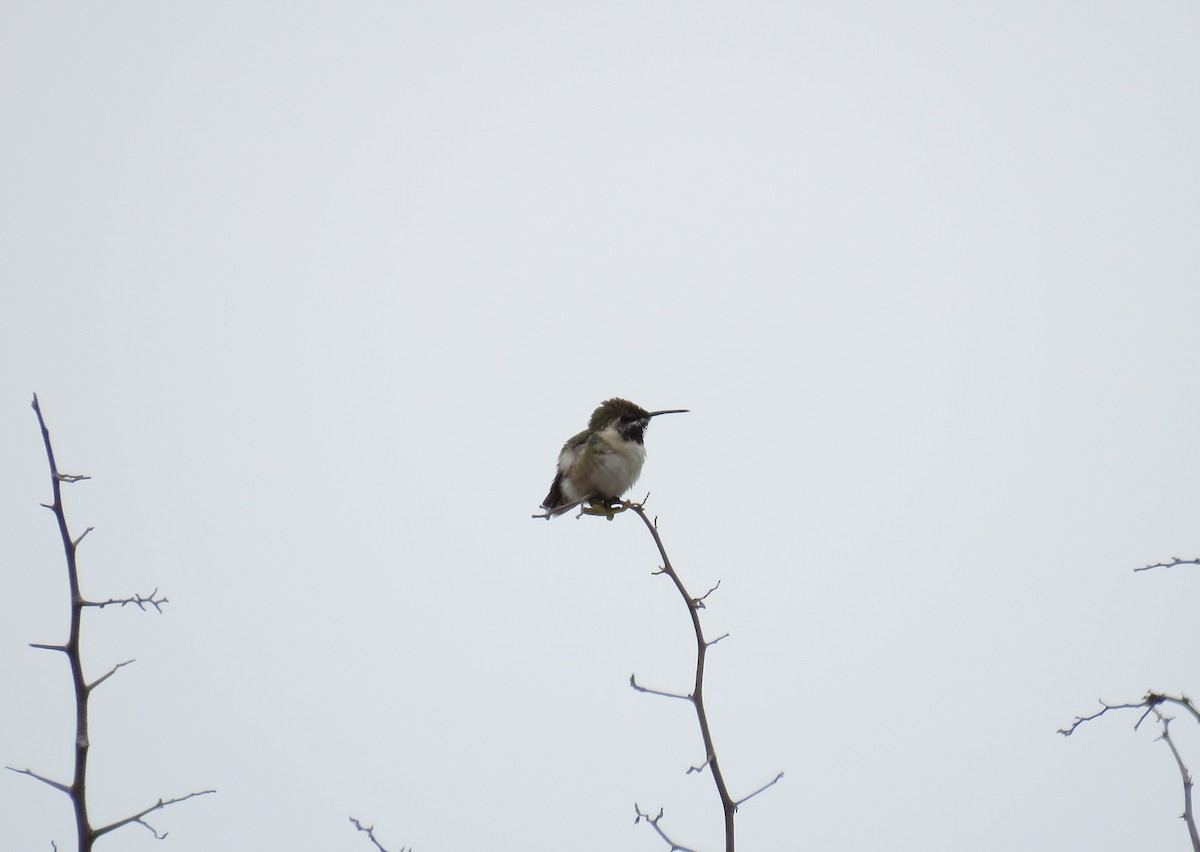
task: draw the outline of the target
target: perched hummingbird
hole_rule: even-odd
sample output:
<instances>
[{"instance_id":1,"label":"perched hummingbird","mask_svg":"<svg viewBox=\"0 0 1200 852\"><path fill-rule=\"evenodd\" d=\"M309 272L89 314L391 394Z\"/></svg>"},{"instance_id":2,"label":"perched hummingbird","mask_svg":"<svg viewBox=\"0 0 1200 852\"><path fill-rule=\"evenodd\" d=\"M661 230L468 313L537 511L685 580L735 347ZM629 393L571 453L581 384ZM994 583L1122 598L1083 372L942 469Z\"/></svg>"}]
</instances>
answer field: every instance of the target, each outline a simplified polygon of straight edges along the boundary
<instances>
[{"instance_id":1,"label":"perched hummingbird","mask_svg":"<svg viewBox=\"0 0 1200 852\"><path fill-rule=\"evenodd\" d=\"M548 517L562 514L583 501L603 501L607 504L617 501L638 479L645 459L644 432L651 418L663 414L684 413L688 410L667 410L650 412L625 399L613 398L602 403L592 414L586 429L567 440L559 454L556 474L548 494L541 504Z\"/></svg>"}]
</instances>

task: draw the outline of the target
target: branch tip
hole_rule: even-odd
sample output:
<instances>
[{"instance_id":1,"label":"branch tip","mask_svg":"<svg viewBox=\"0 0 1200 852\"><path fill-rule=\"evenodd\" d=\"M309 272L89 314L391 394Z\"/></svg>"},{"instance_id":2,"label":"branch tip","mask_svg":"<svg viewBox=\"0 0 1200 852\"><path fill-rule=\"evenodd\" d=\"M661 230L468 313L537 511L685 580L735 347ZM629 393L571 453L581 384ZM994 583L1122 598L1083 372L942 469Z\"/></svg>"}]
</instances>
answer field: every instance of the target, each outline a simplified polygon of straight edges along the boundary
<instances>
[{"instance_id":1,"label":"branch tip","mask_svg":"<svg viewBox=\"0 0 1200 852\"><path fill-rule=\"evenodd\" d=\"M388 852L385 848L374 835L374 826L363 826L357 818L352 816L348 818L358 831L366 833L369 839L380 852ZM407 849L403 846L399 852L411 852L411 849Z\"/></svg>"}]
</instances>

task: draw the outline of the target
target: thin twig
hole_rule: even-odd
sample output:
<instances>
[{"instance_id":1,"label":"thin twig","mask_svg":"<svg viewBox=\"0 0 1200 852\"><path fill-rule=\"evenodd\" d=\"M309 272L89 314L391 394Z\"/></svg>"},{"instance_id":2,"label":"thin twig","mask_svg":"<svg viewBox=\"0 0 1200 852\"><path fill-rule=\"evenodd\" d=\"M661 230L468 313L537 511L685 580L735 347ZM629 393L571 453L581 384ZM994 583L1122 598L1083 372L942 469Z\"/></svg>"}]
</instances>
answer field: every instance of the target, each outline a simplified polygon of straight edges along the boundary
<instances>
[{"instance_id":1,"label":"thin twig","mask_svg":"<svg viewBox=\"0 0 1200 852\"><path fill-rule=\"evenodd\" d=\"M1069 727L1057 730L1063 736L1070 736L1083 724L1097 719L1110 711L1140 708L1147 708L1146 711L1134 726L1135 730L1140 726L1141 722L1150 711L1145 702L1119 704L1113 705L1106 702L1102 699L1098 699L1102 709L1095 713L1087 716L1076 716Z\"/></svg>"},{"instance_id":2,"label":"thin twig","mask_svg":"<svg viewBox=\"0 0 1200 852\"><path fill-rule=\"evenodd\" d=\"M1159 568L1168 568L1180 565L1200 565L1200 558L1181 559L1177 557L1172 557L1169 561L1150 564L1142 567L1133 569L1135 573Z\"/></svg>"},{"instance_id":3,"label":"thin twig","mask_svg":"<svg viewBox=\"0 0 1200 852\"><path fill-rule=\"evenodd\" d=\"M93 690L123 667L133 663L135 660L131 659L115 665L106 673L91 683L87 685L87 689L90 693Z\"/></svg>"},{"instance_id":4,"label":"thin twig","mask_svg":"<svg viewBox=\"0 0 1200 852\"><path fill-rule=\"evenodd\" d=\"M780 772L773 779L742 798L738 799L735 803L735 808L771 787L778 783L784 776L784 772Z\"/></svg>"},{"instance_id":5,"label":"thin twig","mask_svg":"<svg viewBox=\"0 0 1200 852\"><path fill-rule=\"evenodd\" d=\"M693 701L693 696L657 690L652 688L646 687L636 682L636 676L631 673L630 682L630 686L640 692L689 701Z\"/></svg>"},{"instance_id":6,"label":"thin twig","mask_svg":"<svg viewBox=\"0 0 1200 852\"><path fill-rule=\"evenodd\" d=\"M712 587L704 594L694 599L696 604L700 607L704 609L704 601L712 594L719 589L721 582L719 579L716 584Z\"/></svg>"},{"instance_id":7,"label":"thin twig","mask_svg":"<svg viewBox=\"0 0 1200 852\"><path fill-rule=\"evenodd\" d=\"M66 785L43 776L29 769L18 769L8 765L6 768L16 773L29 776L46 784L64 793L70 794L70 788Z\"/></svg>"},{"instance_id":8,"label":"thin twig","mask_svg":"<svg viewBox=\"0 0 1200 852\"><path fill-rule=\"evenodd\" d=\"M1171 703L1181 707L1191 714L1200 723L1200 711L1187 696L1182 695L1178 697L1149 691L1141 701L1134 703L1110 704L1100 699L1101 709L1095 713L1087 716L1077 716L1068 728L1059 729L1059 733L1069 737L1083 724L1097 719L1110 711L1114 711L1130 709L1144 709L1134 726L1135 730L1139 729L1141 724L1150 715L1154 708L1164 703Z\"/></svg>"},{"instance_id":9,"label":"thin twig","mask_svg":"<svg viewBox=\"0 0 1200 852\"><path fill-rule=\"evenodd\" d=\"M123 826L135 823L139 824L146 828L158 839L164 839L168 833L160 834L144 820L145 816L153 812L198 796L216 793L215 789L191 792L183 796L167 800L160 799L153 805L138 813L94 830L93 837L99 837Z\"/></svg>"},{"instance_id":10,"label":"thin twig","mask_svg":"<svg viewBox=\"0 0 1200 852\"><path fill-rule=\"evenodd\" d=\"M169 603L167 597L158 595L158 590L156 587L147 597L137 593L130 597L122 598L111 598L105 601L93 601L85 600L81 602L82 606L102 609L107 606L116 605L123 607L132 604L145 612L147 605L151 606L161 614L163 604Z\"/></svg>"}]
</instances>

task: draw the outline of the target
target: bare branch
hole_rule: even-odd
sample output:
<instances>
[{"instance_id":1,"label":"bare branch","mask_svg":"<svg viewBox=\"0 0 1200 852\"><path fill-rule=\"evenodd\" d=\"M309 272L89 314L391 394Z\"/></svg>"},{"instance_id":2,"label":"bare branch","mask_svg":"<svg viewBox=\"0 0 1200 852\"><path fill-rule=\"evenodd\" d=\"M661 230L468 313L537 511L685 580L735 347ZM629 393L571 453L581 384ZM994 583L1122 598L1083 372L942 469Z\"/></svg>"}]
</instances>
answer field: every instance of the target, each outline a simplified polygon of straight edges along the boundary
<instances>
[{"instance_id":1,"label":"bare branch","mask_svg":"<svg viewBox=\"0 0 1200 852\"><path fill-rule=\"evenodd\" d=\"M643 505L626 501L622 506L634 511L641 519L652 536L662 561L661 573L668 576L688 608L694 631L696 646L696 658L694 687L689 697L696 713L706 755L705 765L710 771L723 809L726 852L733 852L735 845L734 816L738 805L731 797L720 765L707 717L703 692L706 655L709 647L725 635L709 642L705 638L699 612L704 606L704 599L715 590L716 586L699 599L689 594L671 562L658 531L657 518L652 521L646 513ZM631 686L642 691L679 698L684 697L640 687L631 676ZM656 824L661 817L661 813L650 822L661 835L667 839Z\"/></svg>"},{"instance_id":2,"label":"bare branch","mask_svg":"<svg viewBox=\"0 0 1200 852\"><path fill-rule=\"evenodd\" d=\"M118 828L134 823L139 824L151 831L158 840L167 837L166 833L159 835L157 831L145 821L144 817L153 812L198 796L216 793L215 789L191 792L183 796L167 800L159 799L157 803L136 814L114 822L93 831L93 836L97 838Z\"/></svg>"},{"instance_id":3,"label":"bare branch","mask_svg":"<svg viewBox=\"0 0 1200 852\"><path fill-rule=\"evenodd\" d=\"M389 852L386 849L375 836L373 826L368 827L361 824L359 820L354 817L349 817L349 819L358 831L366 833L369 839L380 852ZM401 846L400 852L411 852L411 850Z\"/></svg>"},{"instance_id":4,"label":"bare branch","mask_svg":"<svg viewBox=\"0 0 1200 852\"><path fill-rule=\"evenodd\" d=\"M693 696L662 691L643 686L636 682L635 675L631 674L630 681L631 687L640 692L689 701L693 701Z\"/></svg>"},{"instance_id":5,"label":"bare branch","mask_svg":"<svg viewBox=\"0 0 1200 852\"><path fill-rule=\"evenodd\" d=\"M1065 736L1070 736L1082 724L1096 719L1111 711L1145 708L1143 712L1139 717L1133 728L1138 731L1140 726L1156 707L1164 703L1170 703L1181 707L1191 714L1200 723L1200 712L1193 703L1191 699L1183 695L1178 697L1149 691L1138 703L1115 704L1111 705L1100 699L1101 710L1088 716L1076 716L1073 723L1068 727L1058 731Z\"/></svg>"},{"instance_id":6,"label":"bare branch","mask_svg":"<svg viewBox=\"0 0 1200 852\"><path fill-rule=\"evenodd\" d=\"M739 801L733 800L729 793L714 746L703 698L705 663L708 648L727 637L728 633L706 641L699 615L700 610L705 609L705 600L721 586L719 581L702 596L692 597L672 565L658 530L657 516L652 519L645 511L645 499L639 503L627 500L593 502L581 507L579 515L603 515L611 522L618 513L631 510L637 514L650 533L661 558L661 567L652 573L669 577L687 607L695 636L696 658L694 687L690 694L673 693L641 686L631 674L630 686L640 692L689 701L695 710L706 755L705 763L688 769L688 774L702 772L706 767L710 770L719 797L724 818L725 852L733 852L735 845L734 817L738 804L772 786L783 776L781 772L775 779ZM670 839L659 825L663 812L655 816L645 813L635 804L636 822L647 821L674 852L693 852ZM552 514L550 509L544 514L532 516L547 518Z\"/></svg>"},{"instance_id":7,"label":"bare branch","mask_svg":"<svg viewBox=\"0 0 1200 852\"><path fill-rule=\"evenodd\" d=\"M1157 707L1152 710L1162 726L1162 733L1159 738L1167 744L1175 760L1180 773L1184 792L1184 812L1182 816L1188 829L1190 838L1194 852L1200 852L1200 834L1197 830L1192 803L1192 790L1193 784L1191 776L1169 733L1169 725L1172 719L1163 715Z\"/></svg>"},{"instance_id":8,"label":"bare branch","mask_svg":"<svg viewBox=\"0 0 1200 852\"><path fill-rule=\"evenodd\" d=\"M1097 699L1101 705L1101 710L1088 716L1076 716L1071 725L1058 731L1061 735L1068 736L1074 733L1077 728L1084 723L1092 721L1104 715L1109 711L1140 708L1148 707L1145 702L1111 705L1101 699ZM1145 712L1134 727L1137 729L1145 715Z\"/></svg>"},{"instance_id":9,"label":"bare branch","mask_svg":"<svg viewBox=\"0 0 1200 852\"><path fill-rule=\"evenodd\" d=\"M67 640L61 644L31 643L34 648L63 652L68 658L74 695L75 725L73 776L70 784L56 783L29 770L14 770L38 779L67 794L74 810L78 852L91 852L96 838L125 825L137 822L158 838L164 838L144 819L148 814L176 803L215 791L206 790L169 800L159 799L157 803L139 813L95 830L89 818L86 791L87 768L90 745L88 704L91 691L134 660L119 663L89 684L85 678L81 652L82 612L87 605L99 608L113 604L133 604L144 610L148 604L161 612L161 606L168 601L155 590L148 596L136 595L132 597L101 602L86 601L80 591L76 548L94 528L89 527L77 537L71 537L62 499L62 485L86 480L88 476L62 473L58 470L50 434L35 393L32 403L39 424L49 470L53 500L42 504L54 513L66 563L70 606L70 619Z\"/></svg>"},{"instance_id":10,"label":"bare branch","mask_svg":"<svg viewBox=\"0 0 1200 852\"><path fill-rule=\"evenodd\" d=\"M111 598L105 601L82 601L81 605L87 607L95 607L101 609L107 606L116 605L123 607L130 604L136 605L139 609L146 611L147 605L151 606L161 614L163 605L170 601L164 596L160 596L157 586L147 597L137 593L130 597L122 598Z\"/></svg>"},{"instance_id":11,"label":"bare branch","mask_svg":"<svg viewBox=\"0 0 1200 852\"><path fill-rule=\"evenodd\" d=\"M87 685L87 691L90 692L114 674L121 668L136 661L132 659L117 664L111 668L108 672L91 683Z\"/></svg>"},{"instance_id":12,"label":"bare branch","mask_svg":"<svg viewBox=\"0 0 1200 852\"><path fill-rule=\"evenodd\" d=\"M1150 564L1142 567L1133 569L1135 573L1159 568L1168 568L1180 565L1200 565L1200 558L1181 559L1177 557L1172 557L1169 561Z\"/></svg>"},{"instance_id":13,"label":"bare branch","mask_svg":"<svg viewBox=\"0 0 1200 852\"><path fill-rule=\"evenodd\" d=\"M747 795L739 799L735 803L735 807L739 806L750 799L756 796L777 783L783 778L784 772L780 771L773 779Z\"/></svg>"},{"instance_id":14,"label":"bare branch","mask_svg":"<svg viewBox=\"0 0 1200 852\"><path fill-rule=\"evenodd\" d=\"M668 844L670 848L670 852L697 852L692 849L679 844L669 837L659 825L660 820L663 818L664 812L661 808L658 814L652 817L647 813L642 812L639 807L635 802L635 825L644 820L651 826L664 842Z\"/></svg>"},{"instance_id":15,"label":"bare branch","mask_svg":"<svg viewBox=\"0 0 1200 852\"><path fill-rule=\"evenodd\" d=\"M29 769L20 769L10 766L6 766L7 769L16 773L26 775L36 779L64 793L70 795L71 791L69 787L59 782L54 781Z\"/></svg>"}]
</instances>

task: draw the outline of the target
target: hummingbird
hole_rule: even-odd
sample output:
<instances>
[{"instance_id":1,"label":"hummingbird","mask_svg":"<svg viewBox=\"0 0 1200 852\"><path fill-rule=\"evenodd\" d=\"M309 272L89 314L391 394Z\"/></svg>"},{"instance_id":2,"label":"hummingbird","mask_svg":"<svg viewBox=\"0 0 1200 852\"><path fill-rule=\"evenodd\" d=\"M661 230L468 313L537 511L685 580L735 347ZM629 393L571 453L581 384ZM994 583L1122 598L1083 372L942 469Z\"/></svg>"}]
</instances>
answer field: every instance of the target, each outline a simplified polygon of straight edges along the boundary
<instances>
[{"instance_id":1,"label":"hummingbird","mask_svg":"<svg viewBox=\"0 0 1200 852\"><path fill-rule=\"evenodd\" d=\"M616 501L638 480L645 459L644 434L651 418L664 414L684 413L688 410L648 411L625 399L613 398L605 401L594 410L585 429L567 440L559 454L556 473L548 494L542 503L546 518L563 514L583 501L602 502L607 506Z\"/></svg>"}]
</instances>

